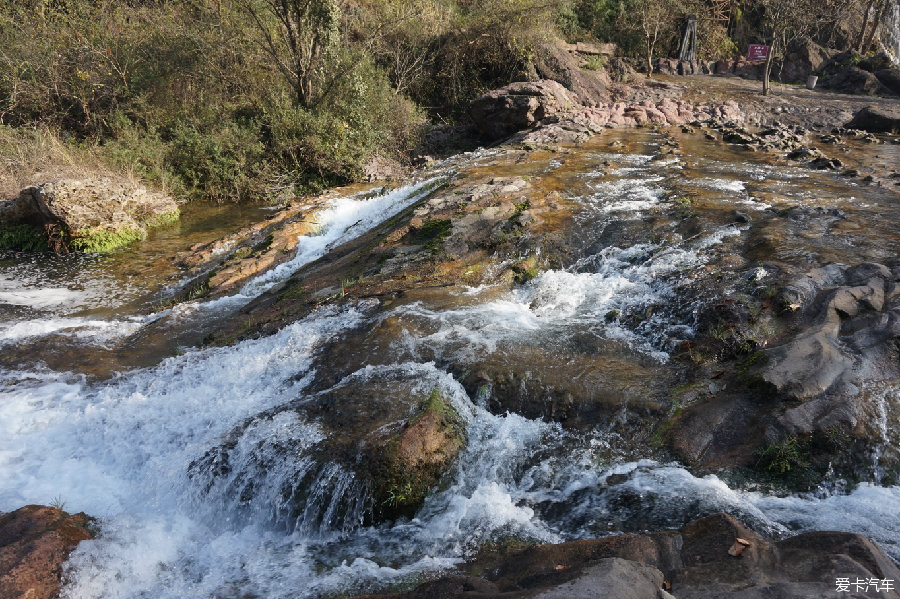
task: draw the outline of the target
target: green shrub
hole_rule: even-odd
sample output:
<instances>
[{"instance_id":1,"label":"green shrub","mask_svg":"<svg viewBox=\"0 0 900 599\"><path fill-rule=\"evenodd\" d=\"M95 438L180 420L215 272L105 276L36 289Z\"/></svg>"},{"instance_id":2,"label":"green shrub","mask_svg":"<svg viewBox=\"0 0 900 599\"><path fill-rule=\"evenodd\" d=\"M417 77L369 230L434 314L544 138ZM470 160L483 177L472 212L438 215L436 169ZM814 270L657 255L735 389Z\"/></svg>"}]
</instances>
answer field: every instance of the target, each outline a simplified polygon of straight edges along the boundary
<instances>
[{"instance_id":1,"label":"green shrub","mask_svg":"<svg viewBox=\"0 0 900 599\"><path fill-rule=\"evenodd\" d=\"M809 467L809 462L807 458L807 449L805 444L795 436L770 444L760 449L757 453L757 466L769 472L782 475L787 473L793 469L804 469Z\"/></svg>"},{"instance_id":2,"label":"green shrub","mask_svg":"<svg viewBox=\"0 0 900 599\"><path fill-rule=\"evenodd\" d=\"M50 250L46 233L42 228L31 225L23 224L25 225L4 226L0 228L0 250L7 250L26 251L37 252Z\"/></svg>"}]
</instances>

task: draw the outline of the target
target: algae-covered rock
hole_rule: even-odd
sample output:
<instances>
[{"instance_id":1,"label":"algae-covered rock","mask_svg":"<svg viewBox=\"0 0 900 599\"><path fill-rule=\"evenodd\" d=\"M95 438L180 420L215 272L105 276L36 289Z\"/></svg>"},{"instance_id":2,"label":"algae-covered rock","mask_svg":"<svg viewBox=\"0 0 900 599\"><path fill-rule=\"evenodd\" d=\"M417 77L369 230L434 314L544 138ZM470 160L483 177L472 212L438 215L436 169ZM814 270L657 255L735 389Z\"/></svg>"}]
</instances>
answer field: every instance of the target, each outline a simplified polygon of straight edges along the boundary
<instances>
[{"instance_id":1,"label":"algae-covered rock","mask_svg":"<svg viewBox=\"0 0 900 599\"><path fill-rule=\"evenodd\" d=\"M411 517L465 445L465 430L463 421L450 402L439 390L435 389L423 402L414 416L405 422L381 444L375 443L370 456L371 463L366 465L372 474L377 517L391 519L402 516Z\"/></svg>"},{"instance_id":2,"label":"algae-covered rock","mask_svg":"<svg viewBox=\"0 0 900 599\"><path fill-rule=\"evenodd\" d=\"M51 249L90 252L107 251L145 237L148 228L173 222L179 218L179 209L174 200L165 194L154 192L128 180L109 177L96 177L83 179L66 179L29 187L22 190L17 198L0 203L0 247L7 249L34 250Z\"/></svg>"}]
</instances>

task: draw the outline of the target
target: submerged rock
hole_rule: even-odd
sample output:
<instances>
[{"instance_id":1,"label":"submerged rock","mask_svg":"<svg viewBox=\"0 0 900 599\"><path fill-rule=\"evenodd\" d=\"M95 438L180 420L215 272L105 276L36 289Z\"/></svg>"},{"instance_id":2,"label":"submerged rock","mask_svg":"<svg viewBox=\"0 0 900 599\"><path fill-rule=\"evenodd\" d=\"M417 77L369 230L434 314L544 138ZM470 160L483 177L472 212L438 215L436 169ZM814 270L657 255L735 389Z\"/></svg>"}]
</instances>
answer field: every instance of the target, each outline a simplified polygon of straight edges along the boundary
<instances>
[{"instance_id":1,"label":"submerged rock","mask_svg":"<svg viewBox=\"0 0 900 599\"><path fill-rule=\"evenodd\" d=\"M72 515L53 507L30 505L0 516L0 597L7 599L50 599L59 595L63 564L79 542L93 538L93 534L89 528L90 518L83 513Z\"/></svg>"},{"instance_id":2,"label":"submerged rock","mask_svg":"<svg viewBox=\"0 0 900 599\"><path fill-rule=\"evenodd\" d=\"M106 251L145 237L149 227L157 226L177 220L180 211L172 198L161 193L149 191L143 186L121 178L95 177L86 179L67 179L25 188L18 197L0 204L0 224L5 234L0 237L0 245L12 249L40 249L41 245L57 250ZM26 238L23 227L28 228L33 236L44 240L43 245ZM9 235L10 227L15 227L21 239Z\"/></svg>"}]
</instances>

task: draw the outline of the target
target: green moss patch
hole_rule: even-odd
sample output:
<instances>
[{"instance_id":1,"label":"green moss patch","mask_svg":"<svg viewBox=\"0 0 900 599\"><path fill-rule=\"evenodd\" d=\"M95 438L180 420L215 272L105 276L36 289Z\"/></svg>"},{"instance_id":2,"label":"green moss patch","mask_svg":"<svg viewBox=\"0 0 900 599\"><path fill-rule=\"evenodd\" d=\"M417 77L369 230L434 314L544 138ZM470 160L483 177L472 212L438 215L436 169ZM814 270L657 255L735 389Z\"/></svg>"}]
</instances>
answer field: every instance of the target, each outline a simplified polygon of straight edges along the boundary
<instances>
[{"instance_id":1,"label":"green moss patch","mask_svg":"<svg viewBox=\"0 0 900 599\"><path fill-rule=\"evenodd\" d=\"M69 248L76 251L87 252L105 252L126 245L135 241L143 239L146 235L144 231L139 229L126 229L119 231L81 231L71 238L68 244Z\"/></svg>"},{"instance_id":2,"label":"green moss patch","mask_svg":"<svg viewBox=\"0 0 900 599\"><path fill-rule=\"evenodd\" d=\"M33 252L47 251L50 249L46 232L43 228L33 225L24 224L18 225L0 227L0 250L32 251Z\"/></svg>"},{"instance_id":3,"label":"green moss patch","mask_svg":"<svg viewBox=\"0 0 900 599\"><path fill-rule=\"evenodd\" d=\"M173 224L179 221L180 217L180 210L175 209L175 211L154 216L143 221L144 225L150 228L160 227Z\"/></svg>"}]
</instances>

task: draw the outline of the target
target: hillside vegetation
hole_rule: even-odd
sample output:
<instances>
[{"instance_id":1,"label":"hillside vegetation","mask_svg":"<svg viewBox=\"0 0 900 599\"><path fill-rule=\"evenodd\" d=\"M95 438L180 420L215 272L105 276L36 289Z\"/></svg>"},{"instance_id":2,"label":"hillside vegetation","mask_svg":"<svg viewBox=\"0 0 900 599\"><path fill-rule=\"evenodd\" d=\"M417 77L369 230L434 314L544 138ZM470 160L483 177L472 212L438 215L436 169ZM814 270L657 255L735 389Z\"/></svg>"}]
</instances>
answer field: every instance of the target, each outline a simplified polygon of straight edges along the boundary
<instances>
[{"instance_id":1,"label":"hillside vegetation","mask_svg":"<svg viewBox=\"0 0 900 599\"><path fill-rule=\"evenodd\" d=\"M8 198L37 170L121 170L184 199L269 200L355 180L373 156L405 161L420 143L429 122L457 123L464 118L468 103L486 90L527 77L537 49L557 39L614 41L628 55L646 52L648 6L666 9L653 31L656 54L674 51L686 14L699 14L700 53L707 57L735 54L739 43L760 35L765 1L692 0L675 4L672 0L611 0L556 2L532 0L7 0L0 8L0 191ZM843 0L841 11L829 13L850 22L865 11L862 0ZM34 164L44 146L53 152Z\"/></svg>"}]
</instances>

